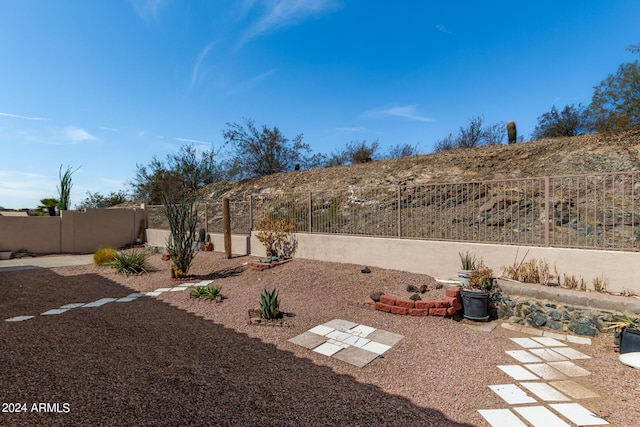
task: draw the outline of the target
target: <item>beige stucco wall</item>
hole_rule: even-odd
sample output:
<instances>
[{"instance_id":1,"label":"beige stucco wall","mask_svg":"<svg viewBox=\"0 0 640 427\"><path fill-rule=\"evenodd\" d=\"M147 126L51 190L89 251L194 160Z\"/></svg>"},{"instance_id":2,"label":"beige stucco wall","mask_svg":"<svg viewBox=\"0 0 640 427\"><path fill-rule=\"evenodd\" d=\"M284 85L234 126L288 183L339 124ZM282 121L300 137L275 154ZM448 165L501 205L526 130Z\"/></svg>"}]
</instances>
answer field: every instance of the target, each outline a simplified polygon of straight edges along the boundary
<instances>
[{"instance_id":1,"label":"beige stucco wall","mask_svg":"<svg viewBox=\"0 0 640 427\"><path fill-rule=\"evenodd\" d=\"M70 211L62 211L60 217L0 217L0 250L6 250L17 251L23 248L35 254L54 253L90 253L103 246L122 247L135 242L138 235L141 220L146 222L146 211L142 209L88 209L82 212Z\"/></svg>"},{"instance_id":2,"label":"beige stucco wall","mask_svg":"<svg viewBox=\"0 0 640 427\"><path fill-rule=\"evenodd\" d=\"M147 244L151 246L161 247L165 247L170 234L169 230L153 229L147 229ZM249 240L249 236L233 234L232 237L232 254L239 255L246 255L250 254ZM214 251L219 252L224 252L224 235L221 233L208 233L214 246Z\"/></svg>"},{"instance_id":3,"label":"beige stucco wall","mask_svg":"<svg viewBox=\"0 0 640 427\"><path fill-rule=\"evenodd\" d=\"M504 245L382 238L296 233L298 247L295 257L347 263L400 270L430 275L440 279L456 279L456 272L459 267L459 253L468 250L483 258L485 264L492 268L496 274L501 274L501 267L512 264L517 257L519 263L526 254L526 261L534 258L546 260L551 266L555 265L559 273L584 277L589 286L594 278L604 275L609 283L608 291L621 292L628 290L640 295L640 252L628 252L536 247L523 247ZM251 239L252 255L265 256L264 248L254 235Z\"/></svg>"}]
</instances>

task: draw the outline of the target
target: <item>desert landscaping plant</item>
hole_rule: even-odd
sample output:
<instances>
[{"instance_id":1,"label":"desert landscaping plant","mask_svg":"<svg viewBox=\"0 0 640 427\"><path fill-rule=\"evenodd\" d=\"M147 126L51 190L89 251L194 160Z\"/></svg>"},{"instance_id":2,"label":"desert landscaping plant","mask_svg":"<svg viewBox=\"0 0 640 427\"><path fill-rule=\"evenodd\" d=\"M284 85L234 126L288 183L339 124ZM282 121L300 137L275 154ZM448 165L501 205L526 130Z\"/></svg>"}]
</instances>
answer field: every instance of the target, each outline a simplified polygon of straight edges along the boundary
<instances>
[{"instance_id":1,"label":"desert landscaping plant","mask_svg":"<svg viewBox=\"0 0 640 427\"><path fill-rule=\"evenodd\" d=\"M502 274L510 279L526 283L533 283L545 285L549 285L552 277L549 264L544 260L531 259L525 263L524 258L519 264L516 259L512 265L502 267Z\"/></svg>"},{"instance_id":2,"label":"desert landscaping plant","mask_svg":"<svg viewBox=\"0 0 640 427\"><path fill-rule=\"evenodd\" d=\"M274 289L270 292L264 289L261 295L260 304L260 314L263 319L270 320L278 318L280 316L279 305L279 300L278 293L276 289Z\"/></svg>"},{"instance_id":3,"label":"desert landscaping plant","mask_svg":"<svg viewBox=\"0 0 640 427\"><path fill-rule=\"evenodd\" d=\"M72 187L72 174L79 170L79 168L73 170L69 166L63 175L62 170L62 166L61 164L59 171L60 186L58 188L59 195L58 200L58 211L68 210L70 206L70 195Z\"/></svg>"},{"instance_id":4,"label":"desert landscaping plant","mask_svg":"<svg viewBox=\"0 0 640 427\"><path fill-rule=\"evenodd\" d=\"M493 276L493 270L480 262L480 265L473 271L468 276L469 280L469 284L467 288L471 289L486 290L484 291L490 290L493 286L494 277Z\"/></svg>"},{"instance_id":5,"label":"desert landscaping plant","mask_svg":"<svg viewBox=\"0 0 640 427\"><path fill-rule=\"evenodd\" d=\"M171 260L171 277L180 278L186 277L195 254L193 242L195 235L197 223L197 212L195 205L197 196L192 192L183 196L180 202L176 203L169 197L163 196L163 201L165 210L165 214L168 220L171 234L167 240L166 248Z\"/></svg>"},{"instance_id":6,"label":"desert landscaping plant","mask_svg":"<svg viewBox=\"0 0 640 427\"><path fill-rule=\"evenodd\" d=\"M221 290L221 286L196 286L191 292L190 297L197 298L207 300L216 300L220 295Z\"/></svg>"},{"instance_id":7,"label":"desert landscaping plant","mask_svg":"<svg viewBox=\"0 0 640 427\"><path fill-rule=\"evenodd\" d=\"M290 235L294 229L293 223L285 218L273 219L269 217L263 217L257 225L256 228L258 231L256 235L257 239L265 246L267 257L291 256L290 240Z\"/></svg>"},{"instance_id":8,"label":"desert landscaping plant","mask_svg":"<svg viewBox=\"0 0 640 427\"><path fill-rule=\"evenodd\" d=\"M132 274L148 273L147 259L150 255L146 252L140 251L118 251L117 252L113 260L106 263L104 265L115 268L120 273L125 275Z\"/></svg>"},{"instance_id":9,"label":"desert landscaping plant","mask_svg":"<svg viewBox=\"0 0 640 427\"><path fill-rule=\"evenodd\" d=\"M98 249L94 252L93 259L95 264L99 266L103 266L108 263L116 259L118 255L118 250L114 248L108 247L103 247Z\"/></svg>"}]
</instances>

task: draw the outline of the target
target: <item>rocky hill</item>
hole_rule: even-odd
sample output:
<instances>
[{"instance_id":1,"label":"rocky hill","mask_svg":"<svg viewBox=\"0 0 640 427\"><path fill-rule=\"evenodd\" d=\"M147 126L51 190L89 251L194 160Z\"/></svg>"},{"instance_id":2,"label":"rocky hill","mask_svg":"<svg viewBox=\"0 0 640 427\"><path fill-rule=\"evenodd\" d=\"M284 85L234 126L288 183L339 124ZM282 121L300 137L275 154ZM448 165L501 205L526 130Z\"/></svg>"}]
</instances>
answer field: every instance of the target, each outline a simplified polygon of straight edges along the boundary
<instances>
[{"instance_id":1,"label":"rocky hill","mask_svg":"<svg viewBox=\"0 0 640 427\"><path fill-rule=\"evenodd\" d=\"M203 188L203 194L207 200L217 200L224 196L237 201L246 200L250 194L314 191L359 187L456 182L563 175L583 174L603 172L640 171L640 128L631 131L540 140L506 145L485 146L471 149L462 149L390 160L376 161L368 163L289 172L235 182L216 183Z\"/></svg>"}]
</instances>

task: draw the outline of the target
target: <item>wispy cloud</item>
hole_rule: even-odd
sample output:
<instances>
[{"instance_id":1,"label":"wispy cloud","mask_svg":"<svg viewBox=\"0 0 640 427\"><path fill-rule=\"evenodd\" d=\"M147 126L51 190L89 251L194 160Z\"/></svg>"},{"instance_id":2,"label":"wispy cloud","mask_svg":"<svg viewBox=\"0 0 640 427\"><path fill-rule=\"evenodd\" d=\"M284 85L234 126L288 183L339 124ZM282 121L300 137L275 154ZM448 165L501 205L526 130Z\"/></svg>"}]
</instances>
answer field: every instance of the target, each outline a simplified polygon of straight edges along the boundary
<instances>
[{"instance_id":1,"label":"wispy cloud","mask_svg":"<svg viewBox=\"0 0 640 427\"><path fill-rule=\"evenodd\" d=\"M240 46L260 35L282 27L295 25L311 17L316 17L326 12L339 9L341 6L339 2L335 0L262 0L260 1L251 1L246 5L253 6L256 4L263 6L264 12L259 20L253 24L240 40Z\"/></svg>"},{"instance_id":2,"label":"wispy cloud","mask_svg":"<svg viewBox=\"0 0 640 427\"><path fill-rule=\"evenodd\" d=\"M267 78L277 72L277 69L272 69L270 70L255 76L249 78L239 83L233 85L233 88L229 90L227 94L235 93L249 90L253 88L259 84L259 83Z\"/></svg>"},{"instance_id":3,"label":"wispy cloud","mask_svg":"<svg viewBox=\"0 0 640 427\"><path fill-rule=\"evenodd\" d=\"M0 116L5 117L15 118L27 120L38 121L44 121L49 119L38 117L32 117L19 115L8 113L0 112Z\"/></svg>"},{"instance_id":4,"label":"wispy cloud","mask_svg":"<svg viewBox=\"0 0 640 427\"><path fill-rule=\"evenodd\" d=\"M191 85L192 89L201 77L201 67L203 62L214 44L214 42L211 42L204 47L199 53L196 59L192 72Z\"/></svg>"},{"instance_id":5,"label":"wispy cloud","mask_svg":"<svg viewBox=\"0 0 640 427\"><path fill-rule=\"evenodd\" d=\"M207 141L198 140L194 139L184 138L174 137L173 139L177 141L184 142L194 143L199 144L211 144L211 142Z\"/></svg>"},{"instance_id":6,"label":"wispy cloud","mask_svg":"<svg viewBox=\"0 0 640 427\"><path fill-rule=\"evenodd\" d=\"M171 1L169 0L130 0L136 12L143 21L147 24L156 23L158 20L158 15L161 9Z\"/></svg>"},{"instance_id":7,"label":"wispy cloud","mask_svg":"<svg viewBox=\"0 0 640 427\"><path fill-rule=\"evenodd\" d=\"M64 139L73 143L77 143L90 140L95 140L96 138L85 130L81 128L79 128L72 126L68 126L63 129L63 135Z\"/></svg>"},{"instance_id":8,"label":"wispy cloud","mask_svg":"<svg viewBox=\"0 0 640 427\"><path fill-rule=\"evenodd\" d=\"M365 128L361 127L338 127L334 130L341 132L353 133L354 132L361 132L365 130Z\"/></svg>"},{"instance_id":9,"label":"wispy cloud","mask_svg":"<svg viewBox=\"0 0 640 427\"><path fill-rule=\"evenodd\" d=\"M393 117L405 118L409 120L425 122L435 122L433 118L421 115L417 110L415 105L407 105L403 106L397 106L385 109L376 109L365 112L359 117L366 118Z\"/></svg>"},{"instance_id":10,"label":"wispy cloud","mask_svg":"<svg viewBox=\"0 0 640 427\"><path fill-rule=\"evenodd\" d=\"M443 33L451 35L455 35L455 33L448 30L445 26L441 24L437 24L435 27L437 30Z\"/></svg>"},{"instance_id":11,"label":"wispy cloud","mask_svg":"<svg viewBox=\"0 0 640 427\"><path fill-rule=\"evenodd\" d=\"M97 128L102 130L114 132L119 132L119 129L112 128L110 127L100 126Z\"/></svg>"}]
</instances>

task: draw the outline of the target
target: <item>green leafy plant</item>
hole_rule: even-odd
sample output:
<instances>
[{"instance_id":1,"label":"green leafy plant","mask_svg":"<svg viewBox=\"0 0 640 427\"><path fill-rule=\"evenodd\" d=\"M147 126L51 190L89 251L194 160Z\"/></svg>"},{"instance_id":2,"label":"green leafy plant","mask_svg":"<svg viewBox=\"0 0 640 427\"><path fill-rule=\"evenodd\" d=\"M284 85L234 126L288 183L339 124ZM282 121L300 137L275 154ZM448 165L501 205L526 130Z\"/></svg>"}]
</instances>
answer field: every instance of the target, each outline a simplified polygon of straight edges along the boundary
<instances>
[{"instance_id":1,"label":"green leafy plant","mask_svg":"<svg viewBox=\"0 0 640 427\"><path fill-rule=\"evenodd\" d=\"M476 264L477 260L476 256L468 251L464 253L461 253L460 251L459 255L461 263L461 269L464 270L475 270L476 268Z\"/></svg>"},{"instance_id":2,"label":"green leafy plant","mask_svg":"<svg viewBox=\"0 0 640 427\"><path fill-rule=\"evenodd\" d=\"M614 329L618 330L626 328L633 328L638 329L640 322L631 318L629 314L625 312L621 313L621 314L614 318L615 320L604 323L607 325L605 329Z\"/></svg>"},{"instance_id":3,"label":"green leafy plant","mask_svg":"<svg viewBox=\"0 0 640 427\"><path fill-rule=\"evenodd\" d=\"M97 249L94 253L93 258L95 265L102 266L111 262L115 260L118 255L117 249L109 247L104 247Z\"/></svg>"},{"instance_id":4,"label":"green leafy plant","mask_svg":"<svg viewBox=\"0 0 640 427\"><path fill-rule=\"evenodd\" d=\"M196 286L191 292L190 296L194 298L198 298L206 300L216 300L220 295L221 290L221 286Z\"/></svg>"},{"instance_id":5,"label":"green leafy plant","mask_svg":"<svg viewBox=\"0 0 640 427\"><path fill-rule=\"evenodd\" d=\"M494 277L493 276L493 270L485 265L481 262L478 268L476 268L473 272L469 274L469 284L467 287L471 289L490 290L493 286Z\"/></svg>"},{"instance_id":6,"label":"green leafy plant","mask_svg":"<svg viewBox=\"0 0 640 427\"><path fill-rule=\"evenodd\" d=\"M141 251L118 251L114 259L104 264L104 265L115 268L118 272L126 275L131 274L139 274L148 272L147 259L149 255L148 253Z\"/></svg>"},{"instance_id":7,"label":"green leafy plant","mask_svg":"<svg viewBox=\"0 0 640 427\"><path fill-rule=\"evenodd\" d=\"M265 289L261 295L260 304L260 314L263 319L269 320L278 318L280 316L279 305L279 300L278 293L276 289L274 289L270 292Z\"/></svg>"}]
</instances>

